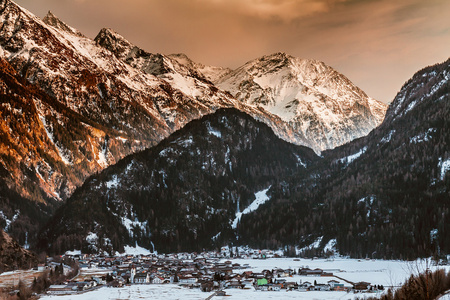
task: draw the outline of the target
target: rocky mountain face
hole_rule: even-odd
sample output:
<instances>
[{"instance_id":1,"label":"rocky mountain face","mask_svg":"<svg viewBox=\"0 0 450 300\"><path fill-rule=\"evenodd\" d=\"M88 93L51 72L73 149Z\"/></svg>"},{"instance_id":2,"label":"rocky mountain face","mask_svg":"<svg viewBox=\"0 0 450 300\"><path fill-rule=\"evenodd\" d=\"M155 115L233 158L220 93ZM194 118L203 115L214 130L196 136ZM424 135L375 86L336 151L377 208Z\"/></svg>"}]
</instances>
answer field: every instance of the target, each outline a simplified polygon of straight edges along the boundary
<instances>
[{"instance_id":1,"label":"rocky mountain face","mask_svg":"<svg viewBox=\"0 0 450 300\"><path fill-rule=\"evenodd\" d=\"M322 62L296 58L284 53L278 53L271 55L265 56L249 62L237 69L218 79L216 83L219 88L229 92L242 102L261 107L280 117L284 121L307 137L307 139L314 142L313 148L321 151L330 149L366 135L383 121L387 105L368 97L362 90L357 87L347 78Z\"/></svg>"},{"instance_id":2,"label":"rocky mountain face","mask_svg":"<svg viewBox=\"0 0 450 300\"><path fill-rule=\"evenodd\" d=\"M268 124L277 135L287 141L297 144L307 146L316 150L314 142L305 138L303 134L282 120L279 116L272 114L263 108L247 104L237 100L228 93L224 92L216 87L210 80L221 78L231 70L218 67L212 67L193 62L185 54L174 54L170 55L156 54L149 53L142 49L132 44L116 32L111 29L102 29L95 39L96 43L114 54L119 59L134 68L148 74L153 75L170 84L170 86L180 91L191 98L190 101L179 103L178 107L186 107L193 105L196 107L203 107L212 111L218 108L229 107L233 107L247 113L256 119Z\"/></svg>"},{"instance_id":3,"label":"rocky mountain face","mask_svg":"<svg viewBox=\"0 0 450 300\"><path fill-rule=\"evenodd\" d=\"M196 71L200 73L208 80L214 83L220 81L218 80L233 71L229 68L220 67L214 66L209 66L193 61L183 53L179 53L175 54L167 55L171 58L177 61L178 63Z\"/></svg>"},{"instance_id":4,"label":"rocky mountain face","mask_svg":"<svg viewBox=\"0 0 450 300\"><path fill-rule=\"evenodd\" d=\"M228 94L220 91L201 74L180 64L167 56L150 54L132 45L111 30L102 30L94 42L49 13L43 21L9 0L1 1L0 9L3 26L0 35L1 55L23 79L42 90L59 107L51 106L38 99L33 100L40 122L57 149L60 162L75 168L81 164L90 165L79 171L90 174L116 162L126 155L151 146L192 120L223 107L237 107L270 124L275 131L288 140L292 139L307 145L308 141L288 127L280 123L280 119L263 110L243 105ZM46 196L53 197L58 193L64 200L85 177L81 176L76 182L69 178L65 190L53 183ZM78 134L68 123L68 119L61 110L70 111L85 118L79 131L91 132L89 138L82 136L72 137ZM58 127L66 128L69 133L63 137L57 135ZM104 128L91 128L91 123L97 124Z\"/></svg>"},{"instance_id":5,"label":"rocky mountain face","mask_svg":"<svg viewBox=\"0 0 450 300\"><path fill-rule=\"evenodd\" d=\"M11 114L15 112L15 116L10 118L4 129L7 135L15 135L16 142L26 130L33 134L43 133L40 137L45 143L39 156L33 150L23 162L37 177L42 172L42 183L46 187L31 200L39 200L43 198L64 199L89 175L102 169L126 155L154 144L166 134L157 129L169 127L166 123L153 117L151 111L143 106L145 100L136 94L140 93L127 87L128 82L131 86L133 74L139 75L120 62L111 54L95 46L95 42L89 40L57 19L50 12L45 19L52 27L10 1L2 1L0 7L3 23L2 30L0 34L1 54L4 64L9 64L15 72L14 77L34 93L22 95L16 91L12 94L7 84L4 90L5 101L3 107L5 113ZM20 114L10 108L17 106L18 112L22 103L16 98L26 98L21 101L26 102L33 116L24 116L19 120ZM21 147L37 147L36 141L23 139ZM14 130L18 123L30 127L25 130ZM76 175L68 176L61 169L72 169ZM18 180L15 185L23 186L22 181ZM19 191L26 196L27 191ZM144 76L137 80L145 81ZM139 99L137 104L133 99ZM57 163L60 167L54 168Z\"/></svg>"},{"instance_id":6,"label":"rocky mountain face","mask_svg":"<svg viewBox=\"0 0 450 300\"><path fill-rule=\"evenodd\" d=\"M267 111L244 105L230 95L220 91L201 75L164 56L147 54L142 51L136 57L143 60L148 55L151 59L145 67L131 61L125 62L117 49L106 49L106 35L113 35L112 31L102 30L96 41L87 38L77 30L69 26L50 13L42 21L10 0L0 1L0 11L2 27L0 34L1 79L2 83L1 130L2 141L0 162L3 194L0 205L6 219L10 219L17 213L10 205L16 201L7 195L16 195L44 205L44 209L36 209L32 219L45 219L59 201L64 200L90 175L116 162L127 155L154 145L164 138L190 121L223 107L237 107L270 124L281 136L308 144L306 140ZM27 230L23 230L15 237L23 244ZM171 67L158 72L159 64L163 69L167 63ZM28 217L22 212L19 219ZM149 68L152 63L156 70ZM103 33L105 39L100 39Z\"/></svg>"},{"instance_id":7,"label":"rocky mountain face","mask_svg":"<svg viewBox=\"0 0 450 300\"><path fill-rule=\"evenodd\" d=\"M194 251L230 243L273 249L297 247L303 254L312 256L323 255L325 249L333 249L342 254L361 257L413 259L419 257L444 256L450 252L450 225L447 221L450 211L450 123L450 61L423 69L404 85L392 103L382 124L367 136L322 153L323 157L317 157L311 150L283 142L275 137L268 127L236 110L225 110L190 123L155 147L129 157L88 180L57 213L41 234L41 246L50 245L52 252L59 253L69 249L82 249L86 251L120 251L124 245L138 245L163 252L178 251Z\"/></svg>"},{"instance_id":8,"label":"rocky mountain face","mask_svg":"<svg viewBox=\"0 0 450 300\"><path fill-rule=\"evenodd\" d=\"M2 230L0 230L0 273L13 270L22 269L28 269L37 265L37 258L31 252L20 247L20 245L15 241L7 234Z\"/></svg>"},{"instance_id":9,"label":"rocky mountain face","mask_svg":"<svg viewBox=\"0 0 450 300\"><path fill-rule=\"evenodd\" d=\"M399 258L406 259L444 255L450 253L449 218L450 188L450 122L450 60L440 64L425 68L414 75L402 88L390 106L383 124L364 137L333 150L324 152L324 158L310 168L307 176L301 174L286 180L286 184L273 186L271 202L254 213L243 216L239 230L240 239L254 246L277 247L288 244L298 245L311 255L319 255L324 247L330 242L340 253L360 257ZM271 226L264 226L269 219Z\"/></svg>"},{"instance_id":10,"label":"rocky mountain face","mask_svg":"<svg viewBox=\"0 0 450 300\"><path fill-rule=\"evenodd\" d=\"M87 180L58 211L42 232L41 244L45 249L49 244L51 253L59 253L71 249L80 249L91 252L102 251L122 251L124 245L138 245L158 251L192 251L221 245L234 237L233 229L239 222L239 217L260 204L270 186L278 184L280 179L296 172L303 173L307 166L318 158L311 149L291 144L277 138L268 126L235 109L225 109L192 122L163 141L157 146L130 156Z\"/></svg>"},{"instance_id":11,"label":"rocky mountain face","mask_svg":"<svg viewBox=\"0 0 450 300\"><path fill-rule=\"evenodd\" d=\"M0 139L0 222L9 233L22 244L35 239L37 226L46 220L57 206L61 205L90 175L97 173L128 155L156 145L163 139L193 120L222 108L236 108L269 125L276 135L289 142L310 147L317 152L325 149L321 140L333 140L324 129L325 138L314 135L306 136L297 123L285 120L285 115L269 112L263 104L253 101L243 101L220 89L213 82L225 83L234 74L242 74L228 69L205 66L194 62L182 54L165 55L149 53L132 44L111 29L102 29L95 40L89 39L76 29L66 24L50 12L42 20L10 0L1 0L0 5L0 78L1 116ZM360 118L336 104L334 110L345 110L350 117L349 123L356 124L356 119L363 119L372 125L371 116L383 110L371 108L351 111L362 113ZM275 72L271 67L277 62L276 54L267 66L269 72ZM352 107L366 104L356 99ZM340 97L342 93L336 90L336 97ZM362 94L356 87L353 93ZM336 86L325 85L331 89Z\"/></svg>"}]
</instances>

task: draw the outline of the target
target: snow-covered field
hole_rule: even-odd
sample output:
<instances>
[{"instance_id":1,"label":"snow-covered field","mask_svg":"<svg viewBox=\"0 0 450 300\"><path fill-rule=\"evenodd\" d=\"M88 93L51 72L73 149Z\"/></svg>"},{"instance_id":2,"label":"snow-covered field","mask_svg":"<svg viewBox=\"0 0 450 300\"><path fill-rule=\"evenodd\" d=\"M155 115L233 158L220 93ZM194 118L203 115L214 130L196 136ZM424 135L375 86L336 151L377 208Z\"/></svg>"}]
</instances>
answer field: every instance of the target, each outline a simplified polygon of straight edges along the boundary
<instances>
[{"instance_id":1,"label":"snow-covered field","mask_svg":"<svg viewBox=\"0 0 450 300\"><path fill-rule=\"evenodd\" d=\"M386 286L397 286L402 285L407 278L413 273L424 272L427 267L427 262L418 260L413 262L382 260L368 260L348 259L338 258L333 260L319 259L302 259L295 261L291 258L272 258L267 260L244 259L234 259L232 263L238 263L242 265L249 264L252 268L239 271L245 271L250 270L254 272L259 272L265 269L271 270L276 268L289 269L287 268L295 269L306 267L313 269L319 268L324 270L329 271L335 275L352 282L365 281L374 284ZM307 277L310 282L315 280L319 283L330 280L335 278L322 277ZM293 276L291 281L300 281L297 279L305 279L300 276ZM428 261L428 266L432 270L436 269ZM450 266L447 266L447 270L450 270Z\"/></svg>"},{"instance_id":2,"label":"snow-covered field","mask_svg":"<svg viewBox=\"0 0 450 300\"><path fill-rule=\"evenodd\" d=\"M344 292L332 291L313 291L307 292L291 291L287 291L289 292L283 290L278 292L274 291L267 292L251 290L242 290L234 289L232 290L225 290L228 296L222 297L213 297L213 300L224 300L229 299L238 300L259 299L263 300L268 299L305 299L323 300L350 299L352 300L357 298L364 299L364 297L375 296L378 294L356 294Z\"/></svg>"},{"instance_id":3,"label":"snow-covered field","mask_svg":"<svg viewBox=\"0 0 450 300\"><path fill-rule=\"evenodd\" d=\"M159 299L163 300L176 299L184 299L188 300L199 299L206 299L211 293L204 293L199 290L201 289L186 289L173 284L159 285L154 284L150 285L132 285L121 288L112 288L104 287L94 291L78 295L56 296L45 296L39 299L44 300L90 300L103 300L112 299L116 300L133 299Z\"/></svg>"},{"instance_id":4,"label":"snow-covered field","mask_svg":"<svg viewBox=\"0 0 450 300\"><path fill-rule=\"evenodd\" d=\"M170 283L165 285L133 285L120 288L112 288L104 287L94 291L79 295L57 296L45 296L39 299L44 300L107 300L143 299L166 300L184 299L182 300L194 300L205 299L214 293L206 293L202 292L198 289L186 289ZM241 290L235 289L226 291L227 296L216 296L211 299L216 300L229 300L234 299L238 300L259 299L263 300L266 299L355 299L357 295L345 292L304 292L292 291L268 292L256 291L252 288L247 290ZM359 296L364 300L364 295L360 294ZM374 294L369 295L374 296Z\"/></svg>"},{"instance_id":5,"label":"snow-covered field","mask_svg":"<svg viewBox=\"0 0 450 300\"><path fill-rule=\"evenodd\" d=\"M328 271L341 278L352 282L365 281L378 285L391 286L399 286L413 273L423 272L428 267L432 270L437 268L424 261L407 262L403 261L368 260L346 259L341 258L332 260L318 259L313 260L309 259L277 258L264 259L266 260L252 259L232 259L232 263L249 264L251 268L234 271L241 273L248 270L259 272L266 269L289 268L297 270L302 267L308 267L312 269L318 268ZM148 285L133 285L120 288L109 288L105 287L84 294L67 296L42 296L43 300L55 299L62 300L77 299L81 300L118 299L159 299L163 300L180 299L186 300L205 299L213 293L204 293L197 289L191 289L183 288L173 284L157 285L152 284ZM270 292L256 291L252 288L243 290L231 289L226 289L227 297L220 297L216 296L211 299L215 300L236 299L236 300L261 299L352 299L374 296L376 294L357 294L334 291L330 292L322 291L310 292L288 291ZM335 277L309 277L296 275L285 279L289 281L303 282L307 281L321 283L325 283L332 279L343 282ZM450 271L450 266L446 266L447 271Z\"/></svg>"}]
</instances>

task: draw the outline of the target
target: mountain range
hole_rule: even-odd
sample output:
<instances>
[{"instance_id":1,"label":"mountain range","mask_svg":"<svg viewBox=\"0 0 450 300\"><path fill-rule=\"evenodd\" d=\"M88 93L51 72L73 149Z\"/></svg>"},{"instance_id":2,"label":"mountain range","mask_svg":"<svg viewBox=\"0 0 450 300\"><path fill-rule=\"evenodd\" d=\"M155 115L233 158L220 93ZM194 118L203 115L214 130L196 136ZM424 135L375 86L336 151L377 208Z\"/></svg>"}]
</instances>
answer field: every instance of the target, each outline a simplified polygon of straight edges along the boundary
<instances>
[{"instance_id":1,"label":"mountain range","mask_svg":"<svg viewBox=\"0 0 450 300\"><path fill-rule=\"evenodd\" d=\"M355 139L366 135L383 121L387 106L369 97L360 89L351 83L349 79L324 63L319 61L296 58L284 53L277 53L272 55L265 56L249 62L237 69L226 74L217 80L217 87L229 91L239 100L245 103L259 106L279 116L308 139L314 141L313 148L322 150L331 149Z\"/></svg>"},{"instance_id":2,"label":"mountain range","mask_svg":"<svg viewBox=\"0 0 450 300\"><path fill-rule=\"evenodd\" d=\"M450 200L450 157L449 153L450 137L450 59L443 63L424 68L407 81L390 105L383 123L368 135L335 149L323 152L323 158L310 168L307 176L299 174L288 179L281 185L272 187L270 204L262 207L257 212L243 217L238 232L240 237L251 245L275 248L285 245L294 244L314 256L320 255L327 244L333 245L338 252L356 257L367 257L413 259L420 257L441 256L450 253L448 216ZM264 226L269 219L271 226Z\"/></svg>"},{"instance_id":3,"label":"mountain range","mask_svg":"<svg viewBox=\"0 0 450 300\"><path fill-rule=\"evenodd\" d=\"M275 136L269 128L243 113L232 109L222 110L190 123L155 147L130 156L96 176L91 177L63 206L41 232L41 248L50 247L51 252L59 253L71 249L112 253L123 250L124 245L138 245L163 252L176 251L193 251L233 243L273 249L296 247L304 254L313 256L324 255L323 249L333 249L342 254L361 257L413 259L419 257L439 256L450 252L448 216L449 212L450 188L449 123L450 61L423 69L404 85L389 108L384 122L367 136L325 152L319 157L310 149L286 143Z\"/></svg>"},{"instance_id":4,"label":"mountain range","mask_svg":"<svg viewBox=\"0 0 450 300\"><path fill-rule=\"evenodd\" d=\"M277 183L278 179L306 170L306 166L318 158L311 149L291 144L277 138L268 126L235 109L223 109L188 124L154 147L129 156L97 175L90 177L56 213L43 231L41 238L42 247L50 246L51 252L60 253L70 249L81 249L86 252L105 250L109 253L122 252L124 246L138 244L143 247L164 252L175 251L196 251L203 248L210 248L213 243L220 245L234 236L231 226L237 214L255 200L255 194Z\"/></svg>"},{"instance_id":5,"label":"mountain range","mask_svg":"<svg viewBox=\"0 0 450 300\"><path fill-rule=\"evenodd\" d=\"M27 235L33 239L38 224L49 217L90 175L97 173L128 155L156 145L162 140L191 121L222 108L235 108L270 126L276 135L287 141L312 148L318 153L324 149L346 142L349 136L356 137L366 133L370 126L375 127L382 118L373 116L379 112L370 107L366 94L352 95L360 90L342 75L326 66L328 81L321 74L322 70L317 69L317 78L322 78L320 86L330 81L345 82L340 93L354 96L342 97L342 102L355 101L367 108L354 110L361 120L368 119L365 129L338 124L356 123L348 118L350 112L336 107L334 123L330 125L336 134L331 143L316 142L331 139L330 134L313 126L315 133L299 129L296 124L288 121L257 103L247 103L220 88L221 78L230 78L232 70L195 63L183 54L166 55L149 53L129 42L111 29L102 29L95 39L90 39L49 12L42 20L10 0L2 0L0 4L1 23L0 46L2 92L1 119L0 185L3 192L0 198L0 206L5 222L16 216L9 229L11 234L23 244ZM312 111L307 113L308 122L316 123L321 118ZM335 105L342 106L339 99L333 99ZM275 54L272 59L278 62L278 56L285 54ZM298 79L292 78L293 85L297 85ZM309 70L311 77L315 71Z\"/></svg>"},{"instance_id":6,"label":"mountain range","mask_svg":"<svg viewBox=\"0 0 450 300\"><path fill-rule=\"evenodd\" d=\"M253 60L234 70L204 65L193 61L183 54L152 54L131 43L112 29L102 29L94 39L90 39L49 12L42 20L9 0L0 2L2 29L0 33L0 95L2 99L0 137L0 225L22 244L38 244L39 249L56 253L75 248L88 252L121 251L125 245L138 245L161 251L192 251L233 243L275 248L297 246L312 254L319 253L328 242L342 253L360 257L369 256L410 258L448 250L446 239L449 190L446 173L450 166L448 152L448 62L423 69L405 84L389 107L371 98L344 76L322 62L297 58L284 53L276 53ZM416 215L421 209L427 209L429 220ZM401 242L411 246L402 250Z\"/></svg>"}]
</instances>

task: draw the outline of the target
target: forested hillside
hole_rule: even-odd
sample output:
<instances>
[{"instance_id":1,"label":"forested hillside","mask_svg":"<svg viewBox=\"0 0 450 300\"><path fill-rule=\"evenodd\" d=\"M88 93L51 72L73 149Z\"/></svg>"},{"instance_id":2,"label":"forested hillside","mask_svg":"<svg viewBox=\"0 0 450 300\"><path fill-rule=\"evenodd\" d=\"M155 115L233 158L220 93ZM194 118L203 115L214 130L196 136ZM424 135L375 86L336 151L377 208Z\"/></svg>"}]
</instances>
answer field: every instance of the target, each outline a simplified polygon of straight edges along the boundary
<instances>
[{"instance_id":1,"label":"forested hillside","mask_svg":"<svg viewBox=\"0 0 450 300\"><path fill-rule=\"evenodd\" d=\"M71 249L93 252L102 249L108 251L122 251L124 246L138 244L151 250L166 251L193 251L220 246L233 240L235 236L231 226L238 212L243 211L255 198L256 193L278 184L280 179L295 173L306 172L306 167L318 158L311 149L291 144L277 138L268 126L235 109L226 109L194 121L162 142L157 146L130 156L101 173L90 178L68 201L55 215L43 231L41 237L41 245L45 250L49 244L51 252L58 253Z\"/></svg>"},{"instance_id":2,"label":"forested hillside","mask_svg":"<svg viewBox=\"0 0 450 300\"><path fill-rule=\"evenodd\" d=\"M320 248L309 253L313 255L319 254L330 239L336 239L336 248L340 253L358 257L396 258L411 259L416 257L450 253L450 225L448 221L450 204L450 125L450 61L440 64L423 69L405 84L389 108L384 123L366 137L324 153L324 158L311 168L308 175L299 174L272 188L272 200L256 212L243 217L239 230L240 238L253 246L275 248L287 245L307 246L322 236Z\"/></svg>"}]
</instances>

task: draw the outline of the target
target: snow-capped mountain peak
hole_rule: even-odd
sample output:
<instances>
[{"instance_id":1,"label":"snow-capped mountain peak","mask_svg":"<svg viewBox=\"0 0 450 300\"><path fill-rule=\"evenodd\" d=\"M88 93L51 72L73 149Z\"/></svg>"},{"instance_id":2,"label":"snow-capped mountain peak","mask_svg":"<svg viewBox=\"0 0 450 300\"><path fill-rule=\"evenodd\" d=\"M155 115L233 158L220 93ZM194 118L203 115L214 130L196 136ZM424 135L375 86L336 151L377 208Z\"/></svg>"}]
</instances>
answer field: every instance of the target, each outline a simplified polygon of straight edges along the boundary
<instances>
[{"instance_id":1,"label":"snow-capped mountain peak","mask_svg":"<svg viewBox=\"0 0 450 300\"><path fill-rule=\"evenodd\" d=\"M74 28L68 25L62 21L50 11L48 11L47 15L44 17L42 21L48 25L52 26L61 30L80 37L85 37L81 32Z\"/></svg>"},{"instance_id":2,"label":"snow-capped mountain peak","mask_svg":"<svg viewBox=\"0 0 450 300\"><path fill-rule=\"evenodd\" d=\"M167 56L175 60L180 64L188 67L188 68L196 70L202 74L207 79L212 82L217 82L221 78L230 73L232 70L228 68L213 66L206 65L192 61L188 56L182 53L175 54L171 54Z\"/></svg>"},{"instance_id":3,"label":"snow-capped mountain peak","mask_svg":"<svg viewBox=\"0 0 450 300\"><path fill-rule=\"evenodd\" d=\"M120 59L126 59L126 56L136 47L129 42L122 36L111 28L102 28L96 37L95 40L98 45L110 51L116 55Z\"/></svg>"},{"instance_id":4,"label":"snow-capped mountain peak","mask_svg":"<svg viewBox=\"0 0 450 300\"><path fill-rule=\"evenodd\" d=\"M387 106L369 97L346 77L321 61L296 58L285 53L279 52L250 61L220 79L216 84L222 89L228 91L241 101L248 104L262 107L274 114L280 116L283 120L299 130L311 140L316 140L321 150L333 148L361 136L365 135L382 122Z\"/></svg>"}]
</instances>

